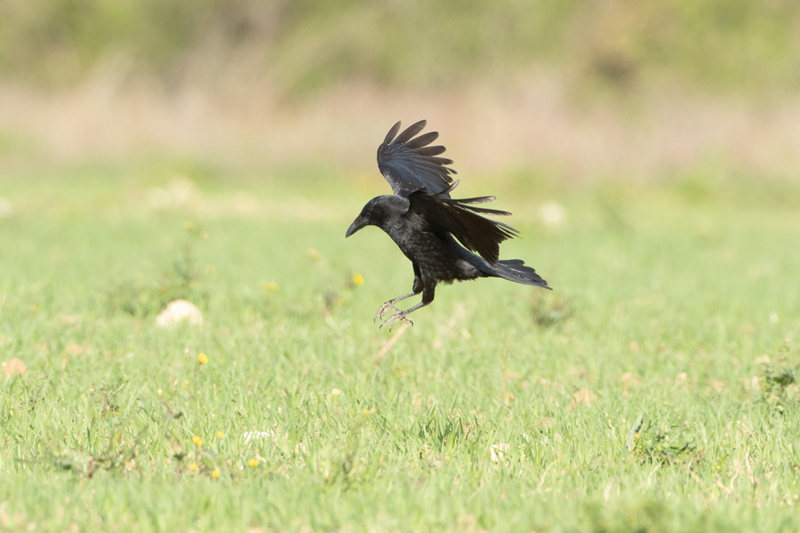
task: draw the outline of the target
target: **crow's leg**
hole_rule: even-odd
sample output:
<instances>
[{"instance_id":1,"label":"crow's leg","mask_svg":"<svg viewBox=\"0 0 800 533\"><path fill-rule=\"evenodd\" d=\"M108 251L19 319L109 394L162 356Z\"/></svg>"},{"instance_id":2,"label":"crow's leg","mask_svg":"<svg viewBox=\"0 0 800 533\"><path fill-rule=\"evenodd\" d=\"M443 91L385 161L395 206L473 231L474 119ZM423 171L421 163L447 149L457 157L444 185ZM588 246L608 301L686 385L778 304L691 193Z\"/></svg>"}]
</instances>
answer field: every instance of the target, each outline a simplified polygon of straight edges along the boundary
<instances>
[{"instance_id":1,"label":"crow's leg","mask_svg":"<svg viewBox=\"0 0 800 533\"><path fill-rule=\"evenodd\" d=\"M380 307L373 320L375 323L378 319L382 319L384 314L390 309L394 310L394 311L398 313L401 311L394 305L398 302L413 296L419 293L415 292L410 292L410 293L394 298L386 302Z\"/></svg>"},{"instance_id":2,"label":"crow's leg","mask_svg":"<svg viewBox=\"0 0 800 533\"><path fill-rule=\"evenodd\" d=\"M398 302L420 293L423 291L423 284L420 270L417 264L413 263L415 278L412 287L412 292L392 299L386 302L380 307L373 320L374 322L383 318L383 315L390 309L398 313L401 311L394 305Z\"/></svg>"},{"instance_id":3,"label":"crow's leg","mask_svg":"<svg viewBox=\"0 0 800 533\"><path fill-rule=\"evenodd\" d=\"M436 282L426 281L424 285L422 300L421 302L403 311L399 311L395 314L391 316L382 323L379 329L391 322L389 329L391 331L399 321L412 326L413 326L413 322L408 319L407 315L414 311L430 304L434 298L435 288ZM411 295L407 295L404 297L408 297Z\"/></svg>"}]
</instances>

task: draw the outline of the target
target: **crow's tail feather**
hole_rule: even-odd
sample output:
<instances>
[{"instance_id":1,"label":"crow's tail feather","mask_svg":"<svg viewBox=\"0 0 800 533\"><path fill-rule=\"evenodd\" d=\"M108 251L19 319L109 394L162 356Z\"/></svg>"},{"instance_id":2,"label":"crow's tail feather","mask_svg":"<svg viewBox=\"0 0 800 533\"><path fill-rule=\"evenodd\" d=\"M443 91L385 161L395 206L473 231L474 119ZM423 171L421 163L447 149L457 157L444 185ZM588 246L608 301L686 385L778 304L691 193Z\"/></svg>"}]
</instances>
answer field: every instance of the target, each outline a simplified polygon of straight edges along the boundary
<instances>
[{"instance_id":1,"label":"crow's tail feather","mask_svg":"<svg viewBox=\"0 0 800 533\"><path fill-rule=\"evenodd\" d=\"M544 279L536 273L534 269L524 265L523 260L514 259L512 260L501 260L488 268L492 271L489 274L511 281L532 286L538 286L547 289L552 290Z\"/></svg>"}]
</instances>

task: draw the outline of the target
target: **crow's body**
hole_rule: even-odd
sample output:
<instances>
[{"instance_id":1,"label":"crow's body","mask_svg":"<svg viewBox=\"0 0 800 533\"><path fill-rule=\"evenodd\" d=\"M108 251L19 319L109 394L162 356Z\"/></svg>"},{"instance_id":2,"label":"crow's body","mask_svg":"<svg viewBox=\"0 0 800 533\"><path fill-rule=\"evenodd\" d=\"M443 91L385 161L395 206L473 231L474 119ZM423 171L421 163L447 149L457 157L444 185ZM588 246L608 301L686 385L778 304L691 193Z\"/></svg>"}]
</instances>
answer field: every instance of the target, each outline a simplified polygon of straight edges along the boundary
<instances>
[{"instance_id":1,"label":"crow's body","mask_svg":"<svg viewBox=\"0 0 800 533\"><path fill-rule=\"evenodd\" d=\"M447 166L453 161L437 156L446 150L441 146L428 146L439 134L432 132L412 138L425 127L425 120L413 125L396 137L401 123L395 124L378 150L379 168L396 194L376 197L369 201L347 232L348 237L366 225L376 225L388 234L412 263L415 276L411 292L383 303L375 317L381 319L389 308L397 312L382 323L410 322L406 317L409 313L433 302L436 284L475 279L479 277L497 277L524 284L550 289L545 281L521 260L498 260L500 242L516 235L516 230L502 223L482 217L477 213L506 215L510 213L474 206L493 200L494 196L454 200L448 195L457 185L450 176L456 172ZM394 306L397 302L422 292L422 302L401 312Z\"/></svg>"}]
</instances>

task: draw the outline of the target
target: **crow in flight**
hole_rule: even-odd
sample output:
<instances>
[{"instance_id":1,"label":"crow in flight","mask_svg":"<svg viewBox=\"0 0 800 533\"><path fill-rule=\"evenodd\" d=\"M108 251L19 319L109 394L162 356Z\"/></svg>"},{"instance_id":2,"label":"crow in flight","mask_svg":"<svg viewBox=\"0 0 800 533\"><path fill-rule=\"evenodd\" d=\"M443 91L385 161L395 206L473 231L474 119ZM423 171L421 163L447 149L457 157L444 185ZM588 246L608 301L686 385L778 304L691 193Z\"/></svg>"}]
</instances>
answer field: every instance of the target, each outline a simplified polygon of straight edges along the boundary
<instances>
[{"instance_id":1,"label":"crow in flight","mask_svg":"<svg viewBox=\"0 0 800 533\"><path fill-rule=\"evenodd\" d=\"M391 308L395 313L381 323L381 327L391 322L390 330L399 321L412 325L406 315L433 302L436 283L469 280L481 277L497 277L518 283L550 289L547 282L521 260L499 260L499 243L517 235L517 231L506 224L485 218L478 214L511 215L507 212L475 206L496 199L490 196L451 200L450 194L458 184L449 174L457 174L450 166L453 160L437 157L445 151L444 146L428 146L439 137L436 131L414 137L426 127L426 120L421 120L399 134L401 123L397 121L377 150L378 167L395 194L375 197L367 203L345 234L347 238L367 225L377 226L388 234L413 264L414 276L412 292L387 301L378 310L374 320L381 319ZM399 310L394 304L421 292L423 301L405 310Z\"/></svg>"}]
</instances>

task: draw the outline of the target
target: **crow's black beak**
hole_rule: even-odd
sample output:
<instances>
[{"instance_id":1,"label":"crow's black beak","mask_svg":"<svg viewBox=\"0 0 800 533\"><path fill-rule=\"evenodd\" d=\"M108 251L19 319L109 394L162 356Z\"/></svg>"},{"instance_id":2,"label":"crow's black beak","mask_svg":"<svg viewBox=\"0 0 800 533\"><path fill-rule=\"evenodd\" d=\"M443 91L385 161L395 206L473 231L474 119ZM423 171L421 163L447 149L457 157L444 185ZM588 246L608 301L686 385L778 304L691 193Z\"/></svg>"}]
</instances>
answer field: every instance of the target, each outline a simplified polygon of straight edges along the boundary
<instances>
[{"instance_id":1,"label":"crow's black beak","mask_svg":"<svg viewBox=\"0 0 800 533\"><path fill-rule=\"evenodd\" d=\"M357 232L357 231L361 229L365 226L369 224L360 216L351 224L346 233L346 238Z\"/></svg>"}]
</instances>

